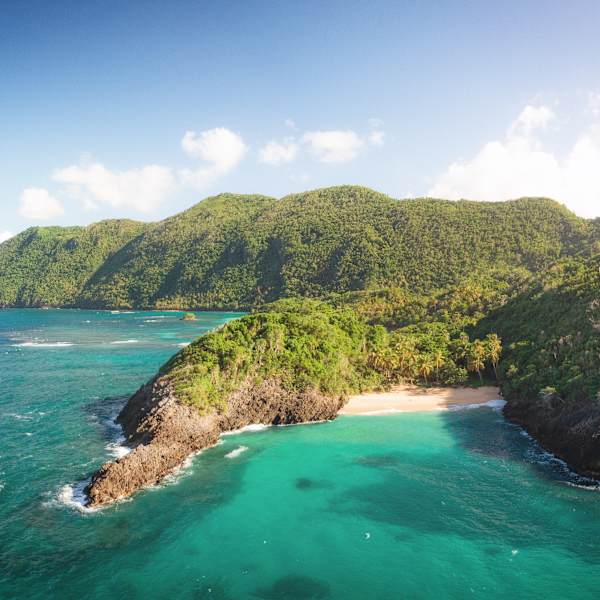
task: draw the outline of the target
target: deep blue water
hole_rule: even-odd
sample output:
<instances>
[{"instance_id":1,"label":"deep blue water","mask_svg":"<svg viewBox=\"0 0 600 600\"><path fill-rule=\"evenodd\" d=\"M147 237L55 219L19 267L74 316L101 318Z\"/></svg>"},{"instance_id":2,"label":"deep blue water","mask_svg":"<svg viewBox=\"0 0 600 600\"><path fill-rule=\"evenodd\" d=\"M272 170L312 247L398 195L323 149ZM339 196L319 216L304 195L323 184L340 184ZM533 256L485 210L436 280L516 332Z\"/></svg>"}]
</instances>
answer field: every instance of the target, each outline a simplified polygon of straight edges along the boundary
<instances>
[{"instance_id":1,"label":"deep blue water","mask_svg":"<svg viewBox=\"0 0 600 600\"><path fill-rule=\"evenodd\" d=\"M178 313L0 310L0 598L191 598L330 598L335 599L462 598L597 598L600 590L600 493L569 473L493 409L485 408L454 412L341 418L331 423L269 429L224 437L222 444L204 452L162 486L139 493L134 499L97 512L81 511L76 493L94 470L118 451L118 431L110 421L124 402L180 345L236 316L231 313L199 313L197 322L181 322Z\"/></svg>"}]
</instances>

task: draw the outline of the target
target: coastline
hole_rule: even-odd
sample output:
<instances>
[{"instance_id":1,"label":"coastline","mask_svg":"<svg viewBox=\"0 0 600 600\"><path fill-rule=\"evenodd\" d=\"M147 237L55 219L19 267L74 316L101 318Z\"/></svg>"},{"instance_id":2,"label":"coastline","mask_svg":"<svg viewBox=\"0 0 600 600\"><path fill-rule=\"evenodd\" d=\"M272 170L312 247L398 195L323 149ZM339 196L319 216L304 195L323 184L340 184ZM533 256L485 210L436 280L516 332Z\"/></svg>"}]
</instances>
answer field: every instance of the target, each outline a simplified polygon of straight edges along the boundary
<instances>
[{"instance_id":1,"label":"coastline","mask_svg":"<svg viewBox=\"0 0 600 600\"><path fill-rule=\"evenodd\" d=\"M477 388L463 387L434 387L426 388L413 385L398 385L386 392L377 392L360 394L351 396L339 412L338 415L358 415L383 414L397 412L427 412L457 409L462 406L477 406L499 401L502 402L502 398L499 388L491 386L485 386Z\"/></svg>"}]
</instances>

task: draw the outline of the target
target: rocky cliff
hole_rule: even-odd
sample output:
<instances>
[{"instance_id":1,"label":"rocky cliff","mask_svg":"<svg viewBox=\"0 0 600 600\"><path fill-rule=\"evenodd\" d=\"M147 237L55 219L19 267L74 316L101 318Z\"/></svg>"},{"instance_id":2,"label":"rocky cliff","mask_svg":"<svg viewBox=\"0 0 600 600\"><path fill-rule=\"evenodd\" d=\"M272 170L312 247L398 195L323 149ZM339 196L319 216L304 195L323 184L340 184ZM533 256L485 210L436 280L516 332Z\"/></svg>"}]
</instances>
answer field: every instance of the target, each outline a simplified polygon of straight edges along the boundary
<instances>
[{"instance_id":1,"label":"rocky cliff","mask_svg":"<svg viewBox=\"0 0 600 600\"><path fill-rule=\"evenodd\" d=\"M203 416L198 409L179 400L168 380L158 377L140 388L130 399L116 420L123 428L127 442L132 448L131 452L118 460L104 464L94 475L86 491L89 507L98 507L127 497L142 488L158 483L194 453L216 444L221 433L238 429L253 423L269 425L291 424L334 419L344 402L343 398L324 395L314 390L299 393L286 390L273 378L258 384L246 383L227 399L227 409L221 413L214 411Z\"/></svg>"},{"instance_id":2,"label":"rocky cliff","mask_svg":"<svg viewBox=\"0 0 600 600\"><path fill-rule=\"evenodd\" d=\"M504 412L505 417L523 427L545 449L564 461L579 474L596 479L600 479L600 402L594 401L566 402L556 395L552 395L535 400L510 400L505 407Z\"/></svg>"}]
</instances>

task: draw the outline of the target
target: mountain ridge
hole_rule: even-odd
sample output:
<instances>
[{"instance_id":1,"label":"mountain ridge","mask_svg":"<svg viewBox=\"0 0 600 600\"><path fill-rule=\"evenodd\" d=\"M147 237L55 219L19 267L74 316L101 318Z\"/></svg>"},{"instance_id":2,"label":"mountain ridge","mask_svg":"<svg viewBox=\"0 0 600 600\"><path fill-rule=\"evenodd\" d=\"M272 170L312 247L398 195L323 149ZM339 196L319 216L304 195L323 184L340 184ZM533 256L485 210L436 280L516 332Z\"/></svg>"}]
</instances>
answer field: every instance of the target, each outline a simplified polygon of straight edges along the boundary
<instances>
[{"instance_id":1,"label":"mountain ridge","mask_svg":"<svg viewBox=\"0 0 600 600\"><path fill-rule=\"evenodd\" d=\"M288 296L321 296L330 293L390 286L410 286L426 291L454 284L468 273L498 265L523 266L532 271L547 267L561 257L581 251L600 229L595 222L578 217L553 199L525 198L503 202L453 201L427 198L399 200L360 186L337 186L274 198L260 195L221 194L205 199L186 210L161 221L149 223L113 219L82 227L33 227L0 245L0 306L46 306L104 308L183 308L200 309L247 308Z\"/></svg>"}]
</instances>

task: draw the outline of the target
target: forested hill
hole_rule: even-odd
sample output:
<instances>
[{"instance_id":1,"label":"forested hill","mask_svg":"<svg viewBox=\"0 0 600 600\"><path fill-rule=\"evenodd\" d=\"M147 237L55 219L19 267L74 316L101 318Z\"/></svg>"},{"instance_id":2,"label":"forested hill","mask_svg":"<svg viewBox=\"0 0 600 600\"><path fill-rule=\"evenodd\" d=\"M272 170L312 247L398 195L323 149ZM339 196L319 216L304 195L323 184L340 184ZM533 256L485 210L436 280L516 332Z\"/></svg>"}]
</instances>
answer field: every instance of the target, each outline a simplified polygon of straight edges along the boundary
<instances>
[{"instance_id":1,"label":"forested hill","mask_svg":"<svg viewBox=\"0 0 600 600\"><path fill-rule=\"evenodd\" d=\"M85 285L97 270L113 255L124 248L134 238L139 235L148 227L144 224L127 220L113 220L100 222L86 227L32 227L0 245L0 306L38 306L42 305L61 306L75 303Z\"/></svg>"},{"instance_id":2,"label":"forested hill","mask_svg":"<svg viewBox=\"0 0 600 600\"><path fill-rule=\"evenodd\" d=\"M365 188L344 186L291 195L279 200L263 196L223 194L203 201L186 211L158 223L142 224L129 221L107 221L84 228L34 227L0 245L0 306L82 306L104 308L229 308L248 307L285 296L319 296L330 293L390 286L405 287L421 292L447 287L474 273L506 267L522 267L535 273L547 268L558 259L586 250L600 231L598 223L581 219L553 200L528 198L497 203L424 199L398 200Z\"/></svg>"}]
</instances>

